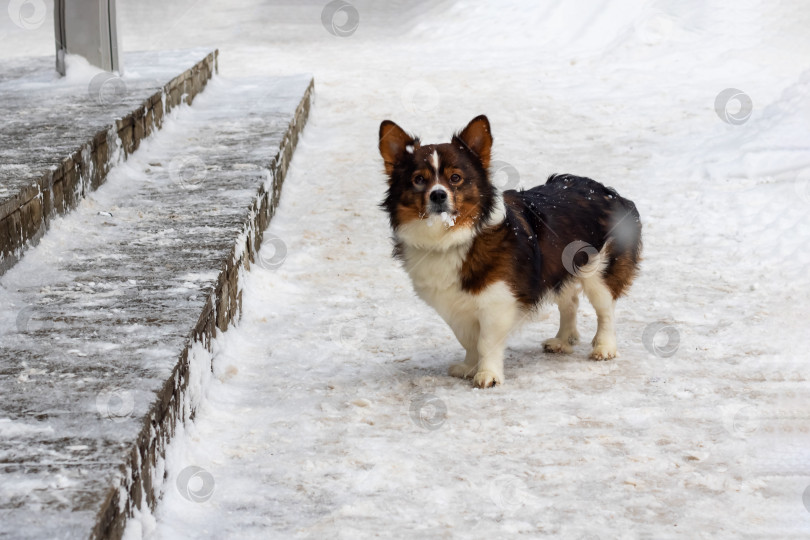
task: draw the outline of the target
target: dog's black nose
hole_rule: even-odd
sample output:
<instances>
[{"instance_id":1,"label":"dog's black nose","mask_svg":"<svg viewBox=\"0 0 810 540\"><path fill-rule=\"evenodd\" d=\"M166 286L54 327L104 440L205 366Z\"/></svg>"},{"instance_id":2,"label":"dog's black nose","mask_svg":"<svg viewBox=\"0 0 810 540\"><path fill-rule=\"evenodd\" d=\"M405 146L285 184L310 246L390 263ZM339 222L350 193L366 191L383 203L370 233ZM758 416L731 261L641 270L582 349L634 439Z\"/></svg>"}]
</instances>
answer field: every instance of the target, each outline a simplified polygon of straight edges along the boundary
<instances>
[{"instance_id":1,"label":"dog's black nose","mask_svg":"<svg viewBox=\"0 0 810 540\"><path fill-rule=\"evenodd\" d=\"M447 199L447 192L442 189L436 189L429 194L430 201L436 204L443 204Z\"/></svg>"}]
</instances>

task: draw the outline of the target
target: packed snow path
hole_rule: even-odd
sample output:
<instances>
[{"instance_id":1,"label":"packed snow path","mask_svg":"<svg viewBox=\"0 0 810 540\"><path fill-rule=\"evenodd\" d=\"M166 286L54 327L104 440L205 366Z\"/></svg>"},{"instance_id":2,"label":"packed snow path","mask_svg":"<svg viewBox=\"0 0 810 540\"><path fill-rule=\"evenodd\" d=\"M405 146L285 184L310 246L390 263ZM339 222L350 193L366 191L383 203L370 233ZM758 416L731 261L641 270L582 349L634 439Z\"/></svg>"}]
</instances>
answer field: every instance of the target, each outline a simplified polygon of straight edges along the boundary
<instances>
[{"instance_id":1,"label":"packed snow path","mask_svg":"<svg viewBox=\"0 0 810 540\"><path fill-rule=\"evenodd\" d=\"M186 46L219 40L224 73L313 72L318 82L316 105L285 184L281 207L271 226L270 269L255 268L247 278L242 326L221 337L203 407L170 449L163 504L155 515L132 521L129 532L162 538L417 537L652 537L799 538L810 534L807 487L810 483L807 374L810 235L809 91L810 15L802 2L748 2L616 1L593 7L563 1L421 4L411 8L394 1L383 10L355 1L361 19L355 33L339 38L321 27L322 2L273 4L245 1L176 7L183 24L146 17L156 2L123 4L122 15L130 48ZM391 118L429 141L443 140L482 111L493 121L496 159L512 165L502 182L536 186L549 172L568 172L600 179L637 203L644 223L645 258L641 276L617 309L620 358L606 363L589 362L585 342L566 358L543 354L539 343L556 332L556 315L530 324L509 343L505 386L483 392L445 374L447 365L463 352L439 317L415 299L406 276L390 258L387 223L376 205L385 187L375 140L380 120ZM720 119L714 101L727 88L738 88L753 99L753 113L738 125ZM652 354L643 343L644 330L661 321L677 329L678 351ZM414 421L410 411L421 404L440 413L432 423ZM591 308L583 301L580 311L583 337L596 327ZM719 113L738 115L733 102Z\"/></svg>"},{"instance_id":2,"label":"packed snow path","mask_svg":"<svg viewBox=\"0 0 810 540\"><path fill-rule=\"evenodd\" d=\"M810 482L805 321L808 314L808 129L810 74L790 59L810 51L800 23L809 17L798 5L778 13L757 3L727 11L717 3L683 8L679 2L616 3L584 20L562 3L485 6L457 3L404 20L400 37L385 36L377 25L340 40L317 28L292 51L270 44L233 54L254 70L259 51L279 61L278 69L309 68L320 82L314 113L295 157L270 234L276 237L267 257L287 256L276 269L257 268L248 276L241 327L221 337L214 360L215 372L199 415L170 449L164 499L153 524L148 516L135 524L158 537L507 537L512 535L582 537L786 537L810 534L810 517L802 496ZM375 141L379 120L390 117L430 142L443 140L481 111L492 119L496 158L513 166L523 187L539 184L549 172L569 172L601 179L637 203L644 223L645 258L639 280L618 307L620 359L600 364L588 360L587 338L569 357L542 354L540 342L556 332L556 309L510 340L504 386L484 391L446 375L447 366L464 355L446 325L414 296L406 274L391 260L386 219L376 206L385 187ZM755 111L743 126L725 123L715 111L715 96L731 86L753 95ZM645 330L660 322L674 327L679 346L658 334L658 355L644 347ZM584 300L580 309L583 337L596 328L592 309ZM512 170L498 181L516 184ZM189 465L205 470L190 478Z\"/></svg>"}]
</instances>

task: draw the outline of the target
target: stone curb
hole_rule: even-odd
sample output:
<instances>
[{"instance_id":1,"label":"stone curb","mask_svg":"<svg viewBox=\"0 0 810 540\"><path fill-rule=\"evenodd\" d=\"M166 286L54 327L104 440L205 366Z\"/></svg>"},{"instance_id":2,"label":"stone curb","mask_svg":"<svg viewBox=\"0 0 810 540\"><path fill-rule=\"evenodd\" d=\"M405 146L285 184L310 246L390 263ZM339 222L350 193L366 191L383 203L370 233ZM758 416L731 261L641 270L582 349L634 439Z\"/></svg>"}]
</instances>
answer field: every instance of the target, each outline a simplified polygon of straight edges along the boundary
<instances>
[{"instance_id":1,"label":"stone curb","mask_svg":"<svg viewBox=\"0 0 810 540\"><path fill-rule=\"evenodd\" d=\"M271 181L260 187L243 225L242 231L229 255L222 263L216 286L209 297L196 325L191 332L172 374L160 391L129 454L128 463L121 465L121 485L111 486L97 516L96 524L89 538L122 538L128 518L133 516L135 510L148 511L141 506L147 504L150 512L156 509L160 485L153 484L153 473L157 468L159 458L165 457L166 448L179 422L183 421L190 374L190 358L192 347L199 343L211 353L211 343L218 330L224 331L240 317L242 296L239 278L240 272L248 270L260 248L264 232L276 210L280 197L282 184L300 134L308 118L315 83L311 81L280 144L276 155L268 166L267 173ZM194 409L189 413L193 419Z\"/></svg>"},{"instance_id":2,"label":"stone curb","mask_svg":"<svg viewBox=\"0 0 810 540\"><path fill-rule=\"evenodd\" d=\"M163 117L182 102L190 105L197 94L203 90L213 74L218 71L218 50L214 50L196 64L173 79L126 116L115 121L109 128L99 131L89 140L53 168L24 188L13 197L0 205L0 276L10 269L21 257L26 247L36 245L49 226L52 218L57 215L63 215L74 209L87 194L102 185L110 168L137 149L141 141L162 126Z\"/></svg>"}]
</instances>

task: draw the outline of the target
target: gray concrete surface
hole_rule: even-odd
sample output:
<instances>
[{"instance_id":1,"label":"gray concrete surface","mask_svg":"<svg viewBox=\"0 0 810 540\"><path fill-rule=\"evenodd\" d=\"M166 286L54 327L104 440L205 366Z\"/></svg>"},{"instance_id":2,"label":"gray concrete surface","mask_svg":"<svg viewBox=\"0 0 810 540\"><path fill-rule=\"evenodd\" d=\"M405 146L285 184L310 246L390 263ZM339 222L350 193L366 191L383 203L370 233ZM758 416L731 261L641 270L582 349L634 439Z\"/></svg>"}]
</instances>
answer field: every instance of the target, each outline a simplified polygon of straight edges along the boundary
<instances>
[{"instance_id":1,"label":"gray concrete surface","mask_svg":"<svg viewBox=\"0 0 810 540\"><path fill-rule=\"evenodd\" d=\"M179 417L190 414L186 393L193 390L194 374L188 373L190 349L205 346L217 328L225 329L239 312L239 268L254 255L280 195L281 182L299 133L306 120L312 88L310 76L229 80L216 77L189 109L181 110L169 129L154 134L147 144L109 174L109 179L76 210L60 221L0 281L0 469L0 538L116 537L122 533L126 515L142 504L154 505L153 481L160 482L159 456Z\"/></svg>"},{"instance_id":2,"label":"gray concrete surface","mask_svg":"<svg viewBox=\"0 0 810 540\"><path fill-rule=\"evenodd\" d=\"M89 192L102 184L107 171L112 164L137 148L141 139L160 126L163 115L182 100L190 103L216 69L216 54L207 49L130 53L125 56L132 69L122 77L82 65L80 59L73 58L66 78L59 78L54 71L51 57L27 58L7 60L0 63L0 115L3 119L3 128L0 132L0 275L12 266L28 245L35 244L46 230L51 217L69 211Z\"/></svg>"}]
</instances>

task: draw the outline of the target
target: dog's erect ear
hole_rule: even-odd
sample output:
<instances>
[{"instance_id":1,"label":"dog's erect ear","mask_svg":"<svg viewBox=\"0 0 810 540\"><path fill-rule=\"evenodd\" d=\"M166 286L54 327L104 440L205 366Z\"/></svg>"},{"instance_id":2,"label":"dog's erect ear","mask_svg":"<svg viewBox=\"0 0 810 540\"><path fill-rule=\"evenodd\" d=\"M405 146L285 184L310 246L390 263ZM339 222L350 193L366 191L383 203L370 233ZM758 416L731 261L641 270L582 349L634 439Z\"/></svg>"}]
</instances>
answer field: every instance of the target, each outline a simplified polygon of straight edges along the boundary
<instances>
[{"instance_id":1,"label":"dog's erect ear","mask_svg":"<svg viewBox=\"0 0 810 540\"><path fill-rule=\"evenodd\" d=\"M380 124L379 137L379 149L384 161L386 174L390 175L395 167L402 159L409 146L414 147L415 139L407 133L395 123L389 120L385 120Z\"/></svg>"},{"instance_id":2,"label":"dog's erect ear","mask_svg":"<svg viewBox=\"0 0 810 540\"><path fill-rule=\"evenodd\" d=\"M469 149L478 156L485 170L489 167L493 139L491 134L489 121L485 115L479 115L471 121L460 133L455 135L454 138L460 141Z\"/></svg>"}]
</instances>

